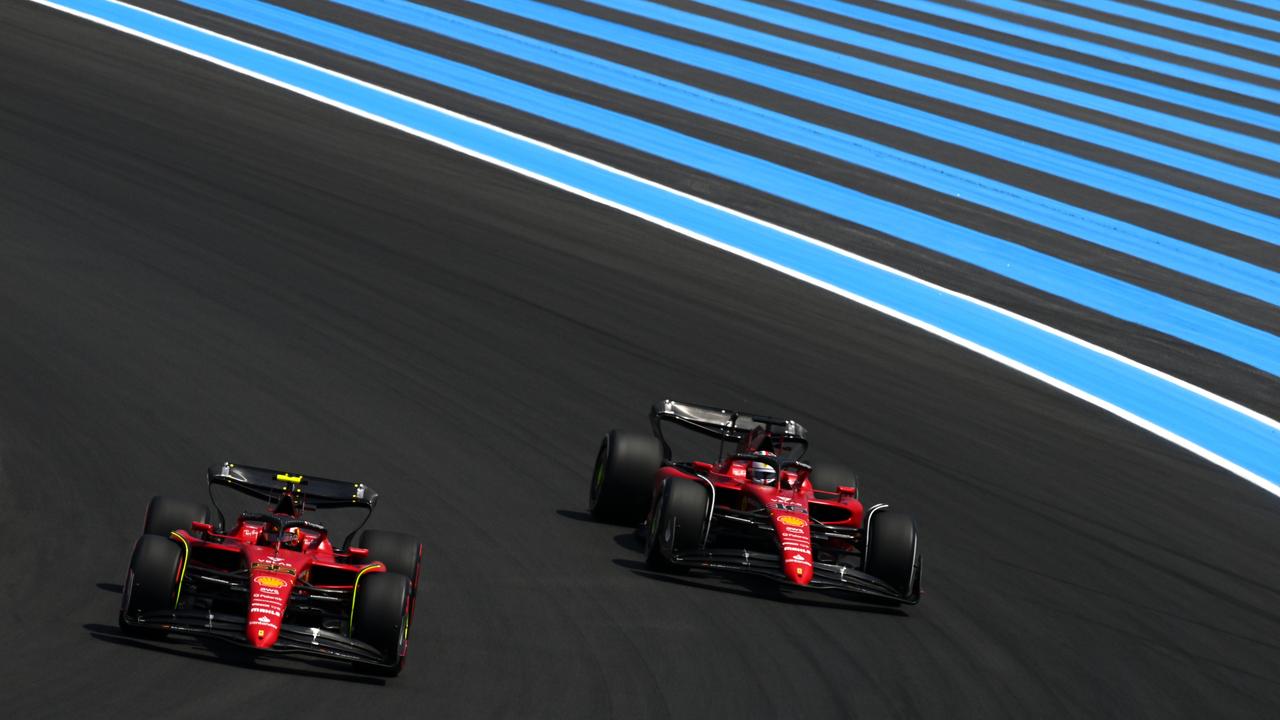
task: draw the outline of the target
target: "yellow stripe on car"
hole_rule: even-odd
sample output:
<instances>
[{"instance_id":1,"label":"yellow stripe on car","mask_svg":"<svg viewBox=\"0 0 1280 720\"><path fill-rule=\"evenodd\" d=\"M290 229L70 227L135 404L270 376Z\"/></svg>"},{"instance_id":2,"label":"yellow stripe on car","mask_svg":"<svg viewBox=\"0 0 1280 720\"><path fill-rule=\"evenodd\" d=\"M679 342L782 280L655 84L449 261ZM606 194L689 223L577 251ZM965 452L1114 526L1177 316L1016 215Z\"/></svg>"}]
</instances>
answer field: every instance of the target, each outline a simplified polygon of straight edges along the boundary
<instances>
[{"instance_id":1,"label":"yellow stripe on car","mask_svg":"<svg viewBox=\"0 0 1280 720\"><path fill-rule=\"evenodd\" d=\"M184 551L181 570L178 576L178 586L174 601L174 608L177 608L188 562L189 561L190 547L188 542L182 535L175 531L171 531L170 536L181 542Z\"/></svg>"},{"instance_id":2,"label":"yellow stripe on car","mask_svg":"<svg viewBox=\"0 0 1280 720\"><path fill-rule=\"evenodd\" d=\"M382 568L385 572L385 565L379 562L375 562L359 571L353 586L351 609L349 617L348 634L354 629L354 614L356 597L360 580L365 573L375 568Z\"/></svg>"}]
</instances>

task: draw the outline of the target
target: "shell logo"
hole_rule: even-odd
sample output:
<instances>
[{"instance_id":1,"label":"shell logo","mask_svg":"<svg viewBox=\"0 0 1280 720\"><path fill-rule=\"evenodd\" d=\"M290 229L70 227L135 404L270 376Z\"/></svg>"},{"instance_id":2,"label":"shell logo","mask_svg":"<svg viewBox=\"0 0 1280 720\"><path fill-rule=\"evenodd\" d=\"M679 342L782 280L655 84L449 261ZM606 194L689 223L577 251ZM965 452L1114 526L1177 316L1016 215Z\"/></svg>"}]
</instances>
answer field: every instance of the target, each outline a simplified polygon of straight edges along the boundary
<instances>
[{"instance_id":1,"label":"shell logo","mask_svg":"<svg viewBox=\"0 0 1280 720\"><path fill-rule=\"evenodd\" d=\"M808 524L804 519L797 517L788 515L778 516L778 522L786 526L793 527L802 527Z\"/></svg>"},{"instance_id":2,"label":"shell logo","mask_svg":"<svg viewBox=\"0 0 1280 720\"><path fill-rule=\"evenodd\" d=\"M254 579L254 582L261 586L269 588L281 588L287 584L285 580L270 576L260 576Z\"/></svg>"}]
</instances>

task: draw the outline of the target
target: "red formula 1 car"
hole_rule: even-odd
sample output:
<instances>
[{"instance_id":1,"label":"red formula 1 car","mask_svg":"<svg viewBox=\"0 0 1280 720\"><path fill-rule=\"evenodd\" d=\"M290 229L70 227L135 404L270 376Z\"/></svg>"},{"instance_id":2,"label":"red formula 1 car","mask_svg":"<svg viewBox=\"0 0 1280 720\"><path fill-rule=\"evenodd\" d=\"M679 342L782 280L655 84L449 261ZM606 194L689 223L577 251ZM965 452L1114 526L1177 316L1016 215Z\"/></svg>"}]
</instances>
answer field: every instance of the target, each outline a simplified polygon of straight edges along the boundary
<instances>
[{"instance_id":1,"label":"red formula 1 car","mask_svg":"<svg viewBox=\"0 0 1280 720\"><path fill-rule=\"evenodd\" d=\"M119 623L127 631L147 634L180 633L204 636L248 646L259 651L306 654L347 661L372 672L393 676L403 668L418 589L422 548L410 535L366 529L353 546L351 539L372 513L378 495L368 486L227 463L208 470L211 499L215 487L226 487L265 503L264 512L244 512L228 527L215 499L216 521L207 506L169 497L153 497L147 509L143 534L135 544L125 582ZM324 525L301 518L304 512L339 508L363 509L366 514L338 546Z\"/></svg>"},{"instance_id":2,"label":"red formula 1 car","mask_svg":"<svg viewBox=\"0 0 1280 720\"><path fill-rule=\"evenodd\" d=\"M793 586L846 592L901 604L919 602L921 562L914 519L883 504L865 507L859 499L855 475L840 466L811 466L800 461L808 445L805 430L795 421L665 400L655 405L650 414L653 436L614 430L605 436L597 457L589 497L591 515L598 520L639 526L645 538L646 563L654 569L667 572L695 568L765 575ZM662 432L665 422L720 440L720 454L714 462L672 460L672 450Z\"/></svg>"}]
</instances>

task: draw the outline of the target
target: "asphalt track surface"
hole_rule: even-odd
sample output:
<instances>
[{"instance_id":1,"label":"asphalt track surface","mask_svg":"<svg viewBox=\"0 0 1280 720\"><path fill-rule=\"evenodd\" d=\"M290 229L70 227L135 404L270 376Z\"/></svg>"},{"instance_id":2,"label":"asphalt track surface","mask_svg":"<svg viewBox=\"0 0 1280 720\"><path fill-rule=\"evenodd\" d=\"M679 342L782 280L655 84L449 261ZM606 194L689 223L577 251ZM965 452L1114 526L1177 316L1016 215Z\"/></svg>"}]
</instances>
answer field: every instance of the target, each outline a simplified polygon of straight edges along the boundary
<instances>
[{"instance_id":1,"label":"asphalt track surface","mask_svg":"<svg viewBox=\"0 0 1280 720\"><path fill-rule=\"evenodd\" d=\"M286 93L31 4L5 3L0 17L0 492L1 700L9 717L255 715L477 717L1264 717L1280 706L1280 510L1274 497L1099 410L883 316L620 214ZM227 459L367 481L383 494L374 525L420 534L428 551L409 667L386 684L324 664L252 659L190 642L135 642L114 628L119 586L147 498L159 493L201 498L203 467ZM819 457L844 457L864 471L864 497L912 510L922 529L926 598L904 612L697 576L678 579L646 573L628 531L585 519L586 481L599 437L609 427L643 428L647 405L662 396L755 408L807 420Z\"/></svg>"}]
</instances>

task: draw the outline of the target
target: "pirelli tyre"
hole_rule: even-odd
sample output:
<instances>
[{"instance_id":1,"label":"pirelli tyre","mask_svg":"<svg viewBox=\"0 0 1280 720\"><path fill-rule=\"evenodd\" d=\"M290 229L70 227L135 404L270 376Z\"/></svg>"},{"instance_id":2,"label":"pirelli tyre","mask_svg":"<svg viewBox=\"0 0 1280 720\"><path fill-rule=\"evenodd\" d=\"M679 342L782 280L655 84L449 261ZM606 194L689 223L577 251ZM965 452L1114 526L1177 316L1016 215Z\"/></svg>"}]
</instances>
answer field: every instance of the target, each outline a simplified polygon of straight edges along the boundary
<instances>
[{"instance_id":1,"label":"pirelli tyre","mask_svg":"<svg viewBox=\"0 0 1280 720\"><path fill-rule=\"evenodd\" d=\"M591 516L599 521L636 527L645 517L650 508L655 474L662 464L663 453L660 441L651 436L612 429L602 440L597 456L590 484L589 507Z\"/></svg>"},{"instance_id":2,"label":"pirelli tyre","mask_svg":"<svg viewBox=\"0 0 1280 720\"><path fill-rule=\"evenodd\" d=\"M192 522L208 522L211 515L208 507L202 504L171 497L155 496L149 502L144 521L144 534L168 537L172 530L190 530Z\"/></svg>"},{"instance_id":3,"label":"pirelli tyre","mask_svg":"<svg viewBox=\"0 0 1280 720\"><path fill-rule=\"evenodd\" d=\"M919 566L919 550L916 524L912 516L890 510L884 510L870 514L864 532L863 571L879 579L891 587L904 598L909 599L918 596Z\"/></svg>"},{"instance_id":4,"label":"pirelli tyre","mask_svg":"<svg viewBox=\"0 0 1280 720\"><path fill-rule=\"evenodd\" d=\"M410 578L411 590L415 605L421 575L422 545L416 538L404 533L373 529L363 530L355 545L368 550L368 560L382 562L388 572L399 574ZM411 603L411 618L413 608Z\"/></svg>"},{"instance_id":5,"label":"pirelli tyre","mask_svg":"<svg viewBox=\"0 0 1280 720\"><path fill-rule=\"evenodd\" d=\"M645 549L646 564L653 569L666 572L680 571L684 569L673 564L672 560L681 554L701 549L704 541L710 496L706 487L696 481L670 477L665 483L662 491L654 505L650 520Z\"/></svg>"},{"instance_id":6,"label":"pirelli tyre","mask_svg":"<svg viewBox=\"0 0 1280 720\"><path fill-rule=\"evenodd\" d=\"M823 464L814 466L809 472L809 481L814 490L837 493L840 487L848 487L853 488L856 496L858 481L857 475L846 466L835 464Z\"/></svg>"},{"instance_id":7,"label":"pirelli tyre","mask_svg":"<svg viewBox=\"0 0 1280 720\"><path fill-rule=\"evenodd\" d=\"M372 529L362 531L355 546L369 550L368 560L382 562L388 571L409 577L415 584L420 572L422 553L422 545L416 538L404 533Z\"/></svg>"},{"instance_id":8,"label":"pirelli tyre","mask_svg":"<svg viewBox=\"0 0 1280 720\"><path fill-rule=\"evenodd\" d=\"M367 573L360 578L355 590L350 629L350 636L375 648L384 658L384 664L359 666L365 671L388 676L398 675L404 665L411 620L411 582L407 576L391 572Z\"/></svg>"},{"instance_id":9,"label":"pirelli tyre","mask_svg":"<svg viewBox=\"0 0 1280 720\"><path fill-rule=\"evenodd\" d=\"M153 535L143 535L136 541L122 590L122 599L119 617L120 626L127 631L137 634L156 634L154 630L148 631L131 624L127 621L138 619L140 613L173 609L178 596L183 559L182 549L176 541Z\"/></svg>"}]
</instances>

